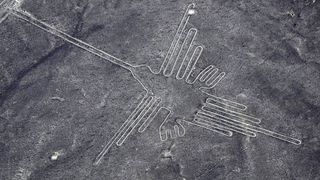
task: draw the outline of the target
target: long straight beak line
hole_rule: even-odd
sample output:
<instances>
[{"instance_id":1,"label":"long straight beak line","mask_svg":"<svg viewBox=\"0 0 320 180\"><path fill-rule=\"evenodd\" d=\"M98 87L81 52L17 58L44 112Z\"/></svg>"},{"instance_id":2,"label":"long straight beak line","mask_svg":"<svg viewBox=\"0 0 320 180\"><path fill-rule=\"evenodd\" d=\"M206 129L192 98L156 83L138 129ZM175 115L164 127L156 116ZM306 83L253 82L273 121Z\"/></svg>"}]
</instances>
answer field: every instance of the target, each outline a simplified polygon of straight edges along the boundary
<instances>
[{"instance_id":1,"label":"long straight beak line","mask_svg":"<svg viewBox=\"0 0 320 180\"><path fill-rule=\"evenodd\" d=\"M37 19L27 12L24 11L17 8L15 8L7 7L7 9L10 13L23 20L34 25L39 28L55 36L59 37L68 42L95 55L100 57L112 63L120 66L130 71L132 71L133 67L134 66L118 58L111 55L106 52L99 49L83 41L71 36L66 33L59 30L42 21Z\"/></svg>"}]
</instances>

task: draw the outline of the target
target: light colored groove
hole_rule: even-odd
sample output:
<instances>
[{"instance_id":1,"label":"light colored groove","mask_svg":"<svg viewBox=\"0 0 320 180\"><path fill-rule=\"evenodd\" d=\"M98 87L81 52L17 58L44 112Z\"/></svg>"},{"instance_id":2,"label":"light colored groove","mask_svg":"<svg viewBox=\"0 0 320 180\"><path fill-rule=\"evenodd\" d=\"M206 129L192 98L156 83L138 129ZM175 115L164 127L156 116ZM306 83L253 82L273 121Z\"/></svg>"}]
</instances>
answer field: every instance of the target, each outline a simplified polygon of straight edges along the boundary
<instances>
[{"instance_id":1,"label":"light colored groove","mask_svg":"<svg viewBox=\"0 0 320 180\"><path fill-rule=\"evenodd\" d=\"M186 61L188 55L193 45L192 45L197 34L197 29L193 28L192 28L188 31L194 31L194 35L191 42L190 42L187 50L184 56L180 66L176 75L176 79L180 80L184 78L187 70L187 64L186 67L183 73L182 72L182 76L180 75L181 73L182 68L184 65Z\"/></svg>"},{"instance_id":2,"label":"light colored groove","mask_svg":"<svg viewBox=\"0 0 320 180\"><path fill-rule=\"evenodd\" d=\"M172 76L172 75L174 71L178 61L181 55L181 53L185 46L188 39L192 39L191 40L189 43L188 49L189 49L193 42L196 36L197 32L198 31L194 28L190 28L183 42L175 59L171 68L171 72L164 75L168 77ZM184 60L185 59L183 59L177 72L177 76L179 74L182 66L183 66ZM172 62L172 56L168 63L167 65L170 65ZM168 67L169 66L167 66L165 71L163 72L165 73ZM184 54L186 55L182 57L184 57L188 54Z\"/></svg>"},{"instance_id":3,"label":"light colored groove","mask_svg":"<svg viewBox=\"0 0 320 180\"><path fill-rule=\"evenodd\" d=\"M4 0L0 2L0 23L1 23L5 20L6 20L9 14L8 10L8 6L9 7L14 5L14 1L10 0L12 1L6 0Z\"/></svg>"},{"instance_id":4,"label":"light colored groove","mask_svg":"<svg viewBox=\"0 0 320 180\"><path fill-rule=\"evenodd\" d=\"M4 12L4 16L3 14L0 20L0 24L5 20L6 20L9 14L6 12Z\"/></svg>"},{"instance_id":5,"label":"light colored groove","mask_svg":"<svg viewBox=\"0 0 320 180\"><path fill-rule=\"evenodd\" d=\"M143 98L138 105L121 126L113 136L107 143L103 148L102 150L95 159L94 163L92 164L97 165L101 162L101 161L104 156L109 150L117 139L118 139L120 135L123 130L131 120L137 113L137 112L141 110L141 106L143 106L148 98L149 96L147 95L143 97Z\"/></svg>"},{"instance_id":6,"label":"light colored groove","mask_svg":"<svg viewBox=\"0 0 320 180\"><path fill-rule=\"evenodd\" d=\"M120 66L128 70L132 71L133 66L132 65L127 63L122 60L111 55L85 42L71 36L66 33L55 28L46 23L35 18L31 15L28 13L18 9L12 8L8 8L8 9L12 14L21 19L28 22L45 31L56 36L61 38L66 41L78 47L87 51L104 59Z\"/></svg>"},{"instance_id":7,"label":"light colored groove","mask_svg":"<svg viewBox=\"0 0 320 180\"><path fill-rule=\"evenodd\" d=\"M154 97L151 97L149 101L148 99L148 104L145 106L144 107L141 112L140 112L136 118L134 118L132 122L123 133L121 137L120 137L116 143L116 145L121 146L128 137L136 127L142 119L151 108L156 101Z\"/></svg>"},{"instance_id":8,"label":"light colored groove","mask_svg":"<svg viewBox=\"0 0 320 180\"><path fill-rule=\"evenodd\" d=\"M169 110L168 112L169 112L159 127L158 132L159 130L159 136L161 141L165 141L169 138L168 137L167 133L168 129L164 129L163 131L163 125L164 126L168 119L171 115L172 114L171 110L170 110L166 108L163 108ZM162 133L163 132L164 132L165 136L165 137L163 140Z\"/></svg>"},{"instance_id":9,"label":"light colored groove","mask_svg":"<svg viewBox=\"0 0 320 180\"><path fill-rule=\"evenodd\" d=\"M151 96L147 96L143 103L134 114L131 114L128 119L128 121L121 129L119 136L128 129L128 128L133 122L136 118L138 116L142 113L140 112L143 111L152 98Z\"/></svg>"},{"instance_id":10,"label":"light colored groove","mask_svg":"<svg viewBox=\"0 0 320 180\"><path fill-rule=\"evenodd\" d=\"M146 119L141 125L138 129L138 133L139 132L141 133L145 131L147 127L149 127L150 124L158 113L160 109L160 106L159 106L161 102L161 101L160 97L159 100L158 98L155 104L155 107L154 107L150 109L154 109L153 110Z\"/></svg>"},{"instance_id":11,"label":"light colored groove","mask_svg":"<svg viewBox=\"0 0 320 180\"><path fill-rule=\"evenodd\" d=\"M199 82L203 82L209 80L207 79L211 79L208 77L214 76L218 71L218 69L213 66L211 67L213 68L211 68L201 76L199 80L201 81ZM207 83L206 84L207 86Z\"/></svg>"},{"instance_id":12,"label":"light colored groove","mask_svg":"<svg viewBox=\"0 0 320 180\"><path fill-rule=\"evenodd\" d=\"M202 53L203 49L203 47L201 46L197 46L193 52L193 53L189 62L188 63L186 70L184 73L183 77L185 77L186 73L188 72L187 76L186 77L185 82L189 84L194 84L189 82L190 79L189 79L194 69L195 69L195 65L196 65Z\"/></svg>"},{"instance_id":13,"label":"light colored groove","mask_svg":"<svg viewBox=\"0 0 320 180\"><path fill-rule=\"evenodd\" d=\"M271 131L256 125L253 125L245 123L242 123L237 125L240 126L247 130L249 130L253 132L259 133L275 138L284 141L297 145L299 145L301 144L301 140L297 140L299 139L289 137L276 132Z\"/></svg>"},{"instance_id":14,"label":"light colored groove","mask_svg":"<svg viewBox=\"0 0 320 180\"><path fill-rule=\"evenodd\" d=\"M180 119L176 120L177 124L180 125L180 126L182 129L182 133L180 133L181 131L178 129L180 129L176 124L174 127L175 132L177 133L179 137L183 137L185 134L185 129L182 123L181 124L182 120L178 120Z\"/></svg>"},{"instance_id":15,"label":"light colored groove","mask_svg":"<svg viewBox=\"0 0 320 180\"><path fill-rule=\"evenodd\" d=\"M210 70L215 66L212 65L207 66L205 69L204 69L200 71L200 72L197 76L194 81L196 81L200 79L205 73L208 73L206 72Z\"/></svg>"},{"instance_id":16,"label":"light colored groove","mask_svg":"<svg viewBox=\"0 0 320 180\"><path fill-rule=\"evenodd\" d=\"M250 122L257 124L258 124L262 121L259 119L254 117L241 113L218 106L214 104L210 104L206 103L205 104L202 108L202 110L210 112L217 111L233 117L236 117L244 120Z\"/></svg>"},{"instance_id":17,"label":"light colored groove","mask_svg":"<svg viewBox=\"0 0 320 180\"><path fill-rule=\"evenodd\" d=\"M168 51L162 64L158 73L156 74L163 72L165 68L167 65L169 59L168 59L174 51L175 45L178 43L181 36L182 32L181 28L184 28L186 23L184 23L185 21L188 22L190 17L190 15L188 13L190 9L195 7L195 4L193 3L189 5L188 6L184 14L183 18L182 18L175 35ZM180 32L181 30L181 34Z\"/></svg>"},{"instance_id":18,"label":"light colored groove","mask_svg":"<svg viewBox=\"0 0 320 180\"><path fill-rule=\"evenodd\" d=\"M160 135L160 139L163 141L166 141L168 138L169 137L172 139L174 139L178 137L183 137L185 134L185 130L184 126L180 123L177 123L180 125L178 126L179 125L175 125L174 124L173 129L165 129L161 132L165 133L163 134L165 137L163 140L162 135ZM178 130L180 129L179 126L181 127L182 131Z\"/></svg>"},{"instance_id":19,"label":"light colored groove","mask_svg":"<svg viewBox=\"0 0 320 180\"><path fill-rule=\"evenodd\" d=\"M214 78L216 75L216 73L220 70L218 68L214 68L214 67L209 71L212 71L208 74L207 75L203 80L202 82L206 80L206 85L208 85L208 83L207 82Z\"/></svg>"},{"instance_id":20,"label":"light colored groove","mask_svg":"<svg viewBox=\"0 0 320 180\"><path fill-rule=\"evenodd\" d=\"M206 99L206 103L210 104L214 104L216 103L226 106L237 109L238 110L239 110L243 111L247 109L248 108L244 105L234 102L226 102L224 99L220 99L216 98L218 99L213 98L213 96L211 96L211 97Z\"/></svg>"},{"instance_id":21,"label":"light colored groove","mask_svg":"<svg viewBox=\"0 0 320 180\"><path fill-rule=\"evenodd\" d=\"M41 29L70 43L82 49L114 64L118 65L123 68L130 71L132 75L144 89L147 93L152 93L152 90L148 89L148 88L143 82L137 74L136 75L135 68L139 66L134 66L118 58L111 55L106 52L99 49L83 41L73 37L64 32L57 29L42 21L37 19L30 14L17 8L7 8L11 13L13 15L20 19L21 19Z\"/></svg>"},{"instance_id":22,"label":"light colored groove","mask_svg":"<svg viewBox=\"0 0 320 180\"><path fill-rule=\"evenodd\" d=\"M233 135L232 131L227 130L223 129L222 129L219 127L213 126L209 126L205 124L194 121L193 122L184 120L181 120L189 124L203 128L204 128L213 132L226 136L231 137Z\"/></svg>"},{"instance_id":23,"label":"light colored groove","mask_svg":"<svg viewBox=\"0 0 320 180\"><path fill-rule=\"evenodd\" d=\"M175 131L171 132L173 131L171 129L167 129L166 133L167 132L168 132L167 137L169 133L169 137L172 139L176 139L177 137L177 135Z\"/></svg>"},{"instance_id":24,"label":"light colored groove","mask_svg":"<svg viewBox=\"0 0 320 180\"><path fill-rule=\"evenodd\" d=\"M206 80L206 84L207 86L211 86L212 83L217 79L216 74L217 74L219 70L220 69L216 68L211 71L213 71L211 75L210 73L210 77L207 77ZM220 75L219 73L218 77Z\"/></svg>"},{"instance_id":25,"label":"light colored groove","mask_svg":"<svg viewBox=\"0 0 320 180\"><path fill-rule=\"evenodd\" d=\"M238 125L231 122L231 123L227 121L224 121L218 118L205 116L200 114L197 114L195 118L195 120L201 120L206 123L208 124L212 124L212 123L218 126L221 126L226 129L231 131L235 132L251 137L256 137L256 134L253 132L249 130L244 128L244 127Z\"/></svg>"},{"instance_id":26,"label":"light colored groove","mask_svg":"<svg viewBox=\"0 0 320 180\"><path fill-rule=\"evenodd\" d=\"M169 67L173 60L173 58L176 52L177 47L179 46L179 42L186 26L188 22L189 18L189 15L187 19L187 20L184 25L182 30L181 31L179 35L179 37L175 45L171 54L170 53L170 57L169 60L168 60L166 65L163 71L163 75L167 77L169 77L172 73L173 72L167 73L166 73ZM175 60L177 60L176 58Z\"/></svg>"},{"instance_id":27,"label":"light colored groove","mask_svg":"<svg viewBox=\"0 0 320 180\"><path fill-rule=\"evenodd\" d=\"M231 122L237 125L242 125L244 126L251 125L242 119L240 120L239 120L226 116L220 114L215 112L212 112L204 110L200 110L196 113L199 114L200 114L210 117L219 117L217 118L224 119L226 121Z\"/></svg>"},{"instance_id":28,"label":"light colored groove","mask_svg":"<svg viewBox=\"0 0 320 180\"><path fill-rule=\"evenodd\" d=\"M168 139L168 137L173 138L171 129L165 129L161 132L163 132L162 135L160 135L160 140L163 141L167 141ZM164 138L162 136L166 136Z\"/></svg>"},{"instance_id":29,"label":"light colored groove","mask_svg":"<svg viewBox=\"0 0 320 180\"><path fill-rule=\"evenodd\" d=\"M210 89L214 87L225 77L226 73L225 72L221 72L212 82L207 81L206 84L211 87L209 87Z\"/></svg>"},{"instance_id":30,"label":"light colored groove","mask_svg":"<svg viewBox=\"0 0 320 180\"><path fill-rule=\"evenodd\" d=\"M214 68L208 76L207 76L205 84L208 86L211 86L212 83L209 81L213 81L211 80L215 78L216 79L215 76L216 78L216 74L217 74L219 70L220 69L216 68L215 69Z\"/></svg>"},{"instance_id":31,"label":"light colored groove","mask_svg":"<svg viewBox=\"0 0 320 180\"><path fill-rule=\"evenodd\" d=\"M233 101L223 98L213 95L204 91L201 91L205 94L209 96L210 97L206 99L206 103L210 104L214 104L208 101L212 101L225 106L238 110L243 111L247 109L247 106L243 104Z\"/></svg>"},{"instance_id":32,"label":"light colored groove","mask_svg":"<svg viewBox=\"0 0 320 180\"><path fill-rule=\"evenodd\" d=\"M30 14L13 6L12 8L8 7L6 12L1 15L0 23L6 19L9 12L13 15L51 34L61 38L66 41L80 48L114 64L116 64L130 71L133 76L144 88L147 92L152 93L150 90L148 90L134 70L138 66L134 66L99 49L85 42L71 36L49 25L44 22L37 19ZM142 101L136 108L122 125L117 132L111 139L104 148L102 152L98 155L96 163L98 164L103 156L110 148L115 141L120 137L116 143L119 147L125 141L139 123L139 122L143 120L149 110L152 110L152 112L143 123L148 127L153 118L151 118L151 114L157 114L158 110L153 108L153 105L157 102L152 98L148 97L147 99ZM173 41L165 58L161 66L159 73L162 71L164 76L171 76L186 40L184 40L177 57L174 62L171 72L167 75L165 72L170 64L178 46L183 32L189 20L190 16L188 13L189 9L194 7L194 4L190 4L178 28ZM211 103L205 103L211 106L207 108L229 115L242 119L249 119L255 123L259 124L261 120L238 112L221 107ZM298 145L302 143L300 140L288 137L275 132L273 132L258 126L251 125L252 131L258 132L272 137ZM200 45L195 49L191 57L183 74L183 79L187 74L186 83L195 67L203 49ZM213 81L213 74L208 80L209 74L205 77L206 85L211 87L203 89L210 89L216 86L226 74L222 71ZM238 104L232 104L224 103L229 107L239 110L244 110L247 108ZM197 32L195 28L195 33L185 56L186 57L190 49L195 36ZM174 131L179 137L179 127L175 125L174 127ZM166 133L170 133L170 137L174 139L175 135L170 131L165 131ZM179 68L176 78L177 80L182 64ZM3 1L0 5L1 6L7 1ZM227 118L224 115L223 119ZM186 61L184 57L183 62ZM151 119L149 123L146 122ZM149 65L149 69L151 69Z\"/></svg>"},{"instance_id":33,"label":"light colored groove","mask_svg":"<svg viewBox=\"0 0 320 180\"><path fill-rule=\"evenodd\" d=\"M173 132L174 135L170 137L172 138L183 137L185 134L185 129L183 125L179 122L177 120L178 125L174 125L173 128L173 129L174 134ZM180 129L181 127L182 131L180 131ZM180 125L180 128L179 127ZM171 131L172 133L172 130Z\"/></svg>"},{"instance_id":34,"label":"light colored groove","mask_svg":"<svg viewBox=\"0 0 320 180\"><path fill-rule=\"evenodd\" d=\"M174 122L178 123L174 125L173 128L174 129L168 129L168 127L166 127L166 123L168 122L168 118L172 115L172 111L170 109L166 108L162 108L162 109L166 109L169 113L168 113L163 121L159 127L159 133L160 139L161 141L165 141L168 140L168 136L169 137L173 139L174 139L178 137L183 137L185 134L185 129L182 123L182 119L178 119ZM181 132L180 130L181 128Z\"/></svg>"}]
</instances>

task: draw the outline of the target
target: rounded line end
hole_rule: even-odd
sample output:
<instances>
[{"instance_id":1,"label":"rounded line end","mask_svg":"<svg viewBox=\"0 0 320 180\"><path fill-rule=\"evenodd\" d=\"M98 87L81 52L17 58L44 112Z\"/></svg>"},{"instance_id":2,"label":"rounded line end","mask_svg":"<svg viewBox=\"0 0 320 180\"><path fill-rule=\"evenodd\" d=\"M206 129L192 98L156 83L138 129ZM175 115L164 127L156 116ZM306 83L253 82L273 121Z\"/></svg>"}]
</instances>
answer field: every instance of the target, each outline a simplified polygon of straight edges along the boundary
<instances>
[{"instance_id":1,"label":"rounded line end","mask_svg":"<svg viewBox=\"0 0 320 180\"><path fill-rule=\"evenodd\" d=\"M258 136L257 135L256 133L252 133L252 135L250 137L254 138Z\"/></svg>"},{"instance_id":2,"label":"rounded line end","mask_svg":"<svg viewBox=\"0 0 320 180\"><path fill-rule=\"evenodd\" d=\"M195 3L191 3L188 5L188 9L193 8L197 7L196 6L196 4Z\"/></svg>"},{"instance_id":3,"label":"rounded line end","mask_svg":"<svg viewBox=\"0 0 320 180\"><path fill-rule=\"evenodd\" d=\"M290 142L293 143L295 145L301 145L302 143L302 141L298 139L294 139L294 140Z\"/></svg>"},{"instance_id":4,"label":"rounded line end","mask_svg":"<svg viewBox=\"0 0 320 180\"><path fill-rule=\"evenodd\" d=\"M228 138L229 137L232 137L233 135L233 131L232 133L231 131L227 133Z\"/></svg>"},{"instance_id":5,"label":"rounded line end","mask_svg":"<svg viewBox=\"0 0 320 180\"><path fill-rule=\"evenodd\" d=\"M93 162L93 166L98 166L100 163L101 162L96 160Z\"/></svg>"},{"instance_id":6,"label":"rounded line end","mask_svg":"<svg viewBox=\"0 0 320 180\"><path fill-rule=\"evenodd\" d=\"M98 166L101 162L103 156L101 156L101 153L94 159L92 164L94 165L92 166Z\"/></svg>"}]
</instances>

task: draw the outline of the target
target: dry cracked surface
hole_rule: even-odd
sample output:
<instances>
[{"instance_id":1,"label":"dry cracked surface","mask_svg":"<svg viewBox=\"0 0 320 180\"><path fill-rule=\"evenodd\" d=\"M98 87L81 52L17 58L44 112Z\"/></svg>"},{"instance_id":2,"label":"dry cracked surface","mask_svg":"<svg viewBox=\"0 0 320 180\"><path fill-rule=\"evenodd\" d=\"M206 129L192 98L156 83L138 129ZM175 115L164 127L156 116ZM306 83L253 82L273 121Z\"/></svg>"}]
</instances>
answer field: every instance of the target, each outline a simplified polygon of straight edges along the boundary
<instances>
[{"instance_id":1,"label":"dry cracked surface","mask_svg":"<svg viewBox=\"0 0 320 180\"><path fill-rule=\"evenodd\" d=\"M121 147L114 146L98 166L93 166L93 161L102 149L106 141L111 138L134 109L145 91L128 71L46 32L10 14L0 25L0 179L24 180L29 179L43 180L60 179L120 179L157 179L171 180L181 179L238 179L282 179L312 180L320 178L320 16L320 2L315 0L293 1L279 1L275 0L259 1L227 1L223 0L211 1L178 1L70 0L33 0L20 3L21 8L41 20L69 34L134 65L147 64L154 68L159 68L166 54L181 18L187 5L192 2L196 2L196 14L191 18L188 26L199 29L195 42L204 47L203 52L197 65L200 69L212 63L226 73L226 77L213 89L211 93L248 105L248 112L262 119L262 126L301 140L302 145L294 145L266 136L258 134L256 138L250 138L236 134L232 137L226 137L199 127L187 126L185 136L163 142L159 138L158 126L162 119L160 114L144 133L132 133Z\"/></svg>"}]
</instances>

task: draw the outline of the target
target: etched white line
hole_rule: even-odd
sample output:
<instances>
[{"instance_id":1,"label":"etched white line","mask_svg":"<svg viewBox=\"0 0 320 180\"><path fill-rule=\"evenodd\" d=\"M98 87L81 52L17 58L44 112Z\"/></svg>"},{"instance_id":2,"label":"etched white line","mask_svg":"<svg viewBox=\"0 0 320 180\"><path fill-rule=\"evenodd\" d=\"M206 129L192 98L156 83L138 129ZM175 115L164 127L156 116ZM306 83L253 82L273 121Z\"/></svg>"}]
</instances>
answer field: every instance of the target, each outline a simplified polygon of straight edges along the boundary
<instances>
[{"instance_id":1,"label":"etched white line","mask_svg":"<svg viewBox=\"0 0 320 180\"><path fill-rule=\"evenodd\" d=\"M138 105L126 120L117 131L110 140L109 140L100 153L99 153L94 162L94 165L98 165L101 161L104 156L109 150L117 139L118 139L121 134L121 133L123 130L137 113L145 103L148 98L149 97L151 97L147 95L145 96L144 96L140 103Z\"/></svg>"},{"instance_id":2,"label":"etched white line","mask_svg":"<svg viewBox=\"0 0 320 180\"><path fill-rule=\"evenodd\" d=\"M201 83L202 82L207 81L209 78L217 73L218 69L211 65L210 68L207 69L202 75L199 79Z\"/></svg>"},{"instance_id":3,"label":"etched white line","mask_svg":"<svg viewBox=\"0 0 320 180\"><path fill-rule=\"evenodd\" d=\"M12 14L13 14L17 17L30 23L44 30L49 33L61 38L70 43L76 46L94 54L104 59L120 66L128 70L132 70L133 66L127 63L122 60L111 55L85 42L71 36L66 33L55 28L46 23L35 18L31 15L28 13L21 10L14 9L12 8L8 8Z\"/></svg>"},{"instance_id":4,"label":"etched white line","mask_svg":"<svg viewBox=\"0 0 320 180\"><path fill-rule=\"evenodd\" d=\"M172 76L172 75L174 71L178 61L179 61L181 54L181 53L185 47L187 42L188 42L188 49L189 49L193 42L195 38L197 31L195 28L190 28L182 44L176 57L174 58L172 55L168 63L164 72L165 76L169 77ZM177 76L178 75L181 68L184 64L185 58L183 58L182 62L181 63L177 72ZM186 54L182 57L185 57L188 55ZM168 73L166 72L169 71ZM190 39L190 43L189 41Z\"/></svg>"},{"instance_id":5,"label":"etched white line","mask_svg":"<svg viewBox=\"0 0 320 180\"><path fill-rule=\"evenodd\" d=\"M149 116L146 119L141 125L138 130L138 132L142 133L143 132L145 131L148 126L149 128L150 123L154 120L155 117L158 113L160 109L159 104L160 106L161 100L160 98L158 99L157 100L154 107L151 109L153 109Z\"/></svg>"},{"instance_id":6,"label":"etched white line","mask_svg":"<svg viewBox=\"0 0 320 180\"><path fill-rule=\"evenodd\" d=\"M206 103L213 104L214 104L213 102L219 103L220 104L224 106L227 106L233 108L237 110L245 111L247 108L247 106L243 104L233 101L220 97L210 94L204 91L201 91L205 94L209 96L210 97L206 99Z\"/></svg>"},{"instance_id":7,"label":"etched white line","mask_svg":"<svg viewBox=\"0 0 320 180\"><path fill-rule=\"evenodd\" d=\"M240 127L244 130L248 130L254 132L263 134L277 139L291 143L296 145L300 145L301 144L301 140L297 140L299 139L289 137L276 132L268 130L264 128L260 127L259 126L246 123L240 123L236 125ZM229 119L224 117L217 114L215 117L220 117L219 119L230 123ZM214 117L215 116L210 116L210 114L208 115L207 113L203 113L203 115L206 115L210 117Z\"/></svg>"},{"instance_id":8,"label":"etched white line","mask_svg":"<svg viewBox=\"0 0 320 180\"><path fill-rule=\"evenodd\" d=\"M151 107L156 103L156 100L153 96L152 98L144 108L139 114L133 121L130 125L124 132L123 134L116 143L119 146L121 146L124 142L137 126L139 123L143 118L150 109L151 111Z\"/></svg>"},{"instance_id":9,"label":"etched white line","mask_svg":"<svg viewBox=\"0 0 320 180\"><path fill-rule=\"evenodd\" d=\"M199 123L201 122L192 121L194 122L183 120L181 120L187 123L188 124L189 124L203 128L204 128L213 132L226 136L231 137L233 135L232 131L226 130L216 126L208 126L207 124Z\"/></svg>"},{"instance_id":10,"label":"etched white line","mask_svg":"<svg viewBox=\"0 0 320 180\"><path fill-rule=\"evenodd\" d=\"M203 107L201 109L208 112L212 112L216 111L225 114L223 115L228 115L236 118L243 119L245 121L247 121L258 124L262 121L261 120L255 117L244 114L236 111L230 110L224 107L221 107L217 105L213 104L205 103Z\"/></svg>"},{"instance_id":11,"label":"etched white line","mask_svg":"<svg viewBox=\"0 0 320 180\"><path fill-rule=\"evenodd\" d=\"M162 64L158 73L157 74L162 72L165 68L167 65L169 56L171 56L173 52L175 47L179 40L182 33L182 28L183 30L186 24L185 22L189 22L188 21L190 17L190 14L188 14L189 10L195 7L195 4L193 3L189 5L188 6L180 23L177 30L172 42L168 51Z\"/></svg>"},{"instance_id":12,"label":"etched white line","mask_svg":"<svg viewBox=\"0 0 320 180\"><path fill-rule=\"evenodd\" d=\"M188 33L192 33L193 32L194 34L190 43L189 44L187 51L186 51L180 66L176 75L176 79L178 79L179 80L184 78L187 70L187 64L185 65L187 57L193 45L194 40L197 34L197 29L193 28L191 28L188 32ZM182 70L183 72L183 73L181 72Z\"/></svg>"},{"instance_id":13,"label":"etched white line","mask_svg":"<svg viewBox=\"0 0 320 180\"><path fill-rule=\"evenodd\" d=\"M188 63L187 68L183 76L184 78L186 74L188 71L188 73L185 80L188 84L190 84L192 83L189 83L189 79L191 75L191 74L195 68L195 66L197 62L200 57L203 50L203 47L201 46L197 46L194 51L189 62Z\"/></svg>"},{"instance_id":14,"label":"etched white line","mask_svg":"<svg viewBox=\"0 0 320 180\"><path fill-rule=\"evenodd\" d=\"M205 116L201 114L197 114L195 118L196 122L198 120L200 120L205 123L210 124L214 124L221 127L231 131L235 132L248 136L252 137L256 137L256 134L253 132L247 129L242 126L240 126L234 123L228 121L224 121L218 118Z\"/></svg>"},{"instance_id":15,"label":"etched white line","mask_svg":"<svg viewBox=\"0 0 320 180\"><path fill-rule=\"evenodd\" d=\"M217 85L224 77L226 74L227 73L223 72L219 74L215 79L211 80L211 82L209 82L209 79L206 83L209 87L209 89L211 89Z\"/></svg>"}]
</instances>

